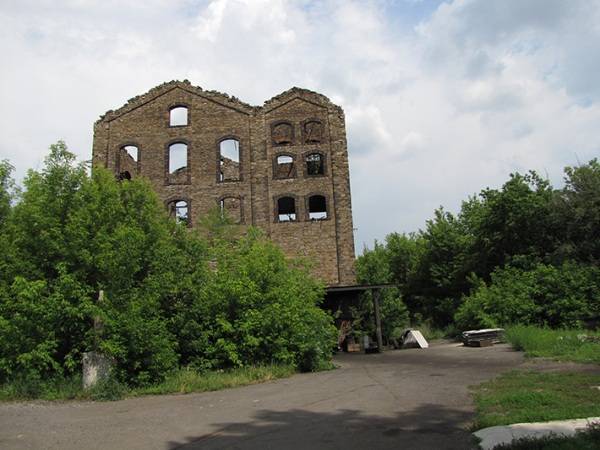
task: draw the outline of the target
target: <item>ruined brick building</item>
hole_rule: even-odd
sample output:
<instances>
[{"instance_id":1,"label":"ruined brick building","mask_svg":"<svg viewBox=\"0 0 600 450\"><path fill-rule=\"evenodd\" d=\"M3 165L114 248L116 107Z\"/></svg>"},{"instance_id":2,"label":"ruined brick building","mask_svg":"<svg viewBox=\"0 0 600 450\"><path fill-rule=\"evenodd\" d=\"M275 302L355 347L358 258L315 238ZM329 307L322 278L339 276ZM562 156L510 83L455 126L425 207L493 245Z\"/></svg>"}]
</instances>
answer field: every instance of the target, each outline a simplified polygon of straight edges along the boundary
<instances>
[{"instance_id":1,"label":"ruined brick building","mask_svg":"<svg viewBox=\"0 0 600 450\"><path fill-rule=\"evenodd\" d=\"M303 89L293 88L267 101L260 107L249 105L227 95L193 86L188 82L173 81L160 85L133 99L117 110L109 111L97 121L94 127L93 167L106 167L122 178L146 177L174 217L193 226L213 208L219 208L237 223L259 227L290 256L306 256L315 262L314 273L325 281L328 286L355 285L353 229L344 112L323 95Z\"/></svg>"}]
</instances>

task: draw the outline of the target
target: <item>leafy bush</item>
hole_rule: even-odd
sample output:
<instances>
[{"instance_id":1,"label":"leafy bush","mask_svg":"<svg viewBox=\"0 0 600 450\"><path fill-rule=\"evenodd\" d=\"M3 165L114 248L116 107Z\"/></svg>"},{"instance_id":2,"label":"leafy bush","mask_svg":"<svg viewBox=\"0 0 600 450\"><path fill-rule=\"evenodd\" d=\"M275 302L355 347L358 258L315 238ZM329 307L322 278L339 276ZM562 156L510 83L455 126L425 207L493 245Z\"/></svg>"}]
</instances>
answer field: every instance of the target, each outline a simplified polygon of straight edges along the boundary
<instances>
[{"instance_id":1,"label":"leafy bush","mask_svg":"<svg viewBox=\"0 0 600 450\"><path fill-rule=\"evenodd\" d=\"M186 324L183 333L197 345L189 347L186 358L189 363L198 368L234 367L255 364L294 364L304 370L314 370L330 358L336 335L331 316L318 307L323 295L323 286L308 275L307 268L287 261L282 251L269 241L258 230L251 230L246 236L233 242L218 240L211 245L215 264L191 309L181 304L176 314L178 324Z\"/></svg>"},{"instance_id":2,"label":"leafy bush","mask_svg":"<svg viewBox=\"0 0 600 450\"><path fill-rule=\"evenodd\" d=\"M599 313L600 297L600 272L597 267L583 266L573 263L566 263L560 266L538 264L531 271L509 266L492 273L490 284L483 283L465 298L455 317L457 326L462 329L482 328L502 326L513 324L530 324L553 327L577 327L581 319Z\"/></svg>"},{"instance_id":3,"label":"leafy bush","mask_svg":"<svg viewBox=\"0 0 600 450\"><path fill-rule=\"evenodd\" d=\"M90 178L63 142L53 145L42 172L30 171L24 182L24 191L15 205L10 202L16 198L8 163L0 162L0 242L4 248L0 260L0 383L22 379L37 393L45 380L70 379L80 372L82 352L98 349L115 360L113 376L97 395L115 396L119 385L144 386L161 381L181 367L190 365L200 370L277 363L294 365L304 370L314 370L328 364L335 337L332 318L318 307L324 293L323 286L312 278L303 264L286 259L281 251L255 230L234 230L218 217L210 234L204 236L170 220L149 183L142 179L118 183L110 172L97 168Z\"/></svg>"}]
</instances>

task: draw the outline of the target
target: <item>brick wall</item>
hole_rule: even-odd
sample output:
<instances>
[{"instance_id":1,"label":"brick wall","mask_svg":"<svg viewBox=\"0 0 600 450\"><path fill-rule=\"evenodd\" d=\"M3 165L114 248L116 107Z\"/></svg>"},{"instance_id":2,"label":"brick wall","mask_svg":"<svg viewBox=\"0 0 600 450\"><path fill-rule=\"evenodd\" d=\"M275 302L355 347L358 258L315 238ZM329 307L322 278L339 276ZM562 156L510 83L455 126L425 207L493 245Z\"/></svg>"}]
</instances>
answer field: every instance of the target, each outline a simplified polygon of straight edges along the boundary
<instances>
[{"instance_id":1,"label":"brick wall","mask_svg":"<svg viewBox=\"0 0 600 450\"><path fill-rule=\"evenodd\" d=\"M122 176L125 171L129 177L143 176L149 179L165 205L176 200L188 201L190 222L192 226L211 209L222 206L234 220L259 227L290 256L305 256L314 262L313 272L330 286L355 284L353 231L344 112L322 95L303 89L293 88L269 100L261 107L251 106L227 95L195 87L187 82L174 81L156 87L144 94L131 100L119 110L106 112L94 125L93 166L107 168ZM326 198L326 219L309 219L309 198L315 194ZM295 220L281 221L278 214L279 199L293 197L295 205ZM188 109L188 125L170 126L170 109L183 106ZM238 162L222 154L223 142L232 139L237 140ZM182 158L184 167L170 173L169 157L173 163ZM285 166L276 164L278 156L285 156ZM137 148L137 161L131 155L133 146ZM315 162L306 163L307 155ZM280 203L289 205L289 199Z\"/></svg>"}]
</instances>

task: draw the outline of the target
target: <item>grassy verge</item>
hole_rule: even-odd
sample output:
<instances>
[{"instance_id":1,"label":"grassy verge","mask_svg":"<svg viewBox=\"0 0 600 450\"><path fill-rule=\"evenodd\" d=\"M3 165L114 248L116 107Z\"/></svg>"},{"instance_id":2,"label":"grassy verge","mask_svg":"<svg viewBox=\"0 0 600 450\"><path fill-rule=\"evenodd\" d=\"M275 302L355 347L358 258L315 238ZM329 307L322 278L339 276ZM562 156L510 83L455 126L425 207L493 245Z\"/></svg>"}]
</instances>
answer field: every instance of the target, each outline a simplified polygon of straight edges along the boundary
<instances>
[{"instance_id":1,"label":"grassy verge","mask_svg":"<svg viewBox=\"0 0 600 450\"><path fill-rule=\"evenodd\" d=\"M288 377L296 373L295 367L289 366L271 365L273 366L248 367L224 371L214 371L199 373L193 370L182 369L169 377L163 382L159 384L147 387L136 389L131 391L131 395L137 396L146 395L200 392L220 390L233 387L265 382L276 379Z\"/></svg>"},{"instance_id":2,"label":"grassy verge","mask_svg":"<svg viewBox=\"0 0 600 450\"><path fill-rule=\"evenodd\" d=\"M593 426L579 433L572 437L556 436L551 436L537 439L533 438L524 438L513 441L511 444L496 446L494 450L598 450L600 441L600 426Z\"/></svg>"},{"instance_id":3,"label":"grassy verge","mask_svg":"<svg viewBox=\"0 0 600 450\"><path fill-rule=\"evenodd\" d=\"M564 361L571 361L583 363L593 363L600 364L600 333L581 330L554 330L528 326L514 326L506 329L506 340L512 344L515 349L525 351L527 356L538 357L548 357Z\"/></svg>"},{"instance_id":4,"label":"grassy verge","mask_svg":"<svg viewBox=\"0 0 600 450\"><path fill-rule=\"evenodd\" d=\"M420 331L427 341L442 339L453 339L457 338L460 334L455 327L451 325L444 328L436 328L425 322L417 325L412 325L411 328L415 329Z\"/></svg>"},{"instance_id":5,"label":"grassy verge","mask_svg":"<svg viewBox=\"0 0 600 450\"><path fill-rule=\"evenodd\" d=\"M86 400L115 400L126 397L149 395L202 392L211 391L264 382L275 379L288 377L297 372L293 366L270 365L263 366L239 368L225 371L221 370L216 371L200 372L188 369L182 369L170 375L161 383L144 387L130 388L113 380L106 380L90 390L84 391L81 386L81 378L50 380L35 383L23 381L0 385L0 401L33 400L69 400L73 399Z\"/></svg>"},{"instance_id":6,"label":"grassy verge","mask_svg":"<svg viewBox=\"0 0 600 450\"><path fill-rule=\"evenodd\" d=\"M505 425L524 422L535 422L592 417L600 415L600 379L600 375L580 373L544 373L525 371L513 371L504 374L495 379L477 386L474 393L477 412L475 427L477 429L498 425Z\"/></svg>"}]
</instances>

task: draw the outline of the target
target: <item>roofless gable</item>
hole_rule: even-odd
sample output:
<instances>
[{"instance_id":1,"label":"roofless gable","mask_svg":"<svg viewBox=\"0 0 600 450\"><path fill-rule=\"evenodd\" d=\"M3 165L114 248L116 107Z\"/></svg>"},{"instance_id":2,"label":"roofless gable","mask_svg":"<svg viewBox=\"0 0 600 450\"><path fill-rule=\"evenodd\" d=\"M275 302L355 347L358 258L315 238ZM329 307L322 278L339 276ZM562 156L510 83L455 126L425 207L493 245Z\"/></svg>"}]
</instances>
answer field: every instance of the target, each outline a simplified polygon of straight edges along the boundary
<instances>
[{"instance_id":1,"label":"roofless gable","mask_svg":"<svg viewBox=\"0 0 600 450\"><path fill-rule=\"evenodd\" d=\"M268 113L289 103L297 99L312 104L312 105L328 109L333 108L339 109L341 111L340 107L334 104L324 95L305 89L297 87L294 87L266 101L263 106L264 113Z\"/></svg>"},{"instance_id":2,"label":"roofless gable","mask_svg":"<svg viewBox=\"0 0 600 450\"><path fill-rule=\"evenodd\" d=\"M340 107L334 104L324 95L303 88L295 87L281 93L264 102L264 106L254 106L244 102L233 96L213 90L207 91L198 86L194 86L187 80L173 80L162 84L151 89L145 93L129 99L126 104L115 110L110 110L101 116L96 123L109 122L141 107L170 92L175 89L181 89L189 93L199 96L223 106L248 115L261 112L268 113L296 99L321 107L338 109L342 111Z\"/></svg>"},{"instance_id":3,"label":"roofless gable","mask_svg":"<svg viewBox=\"0 0 600 450\"><path fill-rule=\"evenodd\" d=\"M249 115L257 108L241 101L235 97L216 91L205 91L200 87L194 86L187 80L181 81L176 80L164 83L151 89L147 92L138 96L129 99L126 104L116 110L110 110L100 117L96 123L105 122L109 122L143 106L176 89L180 89L192 94L196 95L220 105L237 111Z\"/></svg>"}]
</instances>

